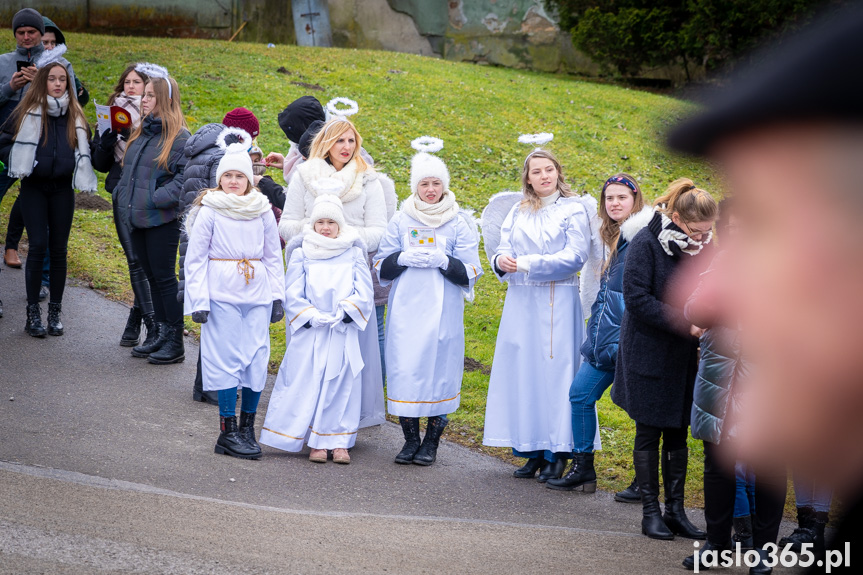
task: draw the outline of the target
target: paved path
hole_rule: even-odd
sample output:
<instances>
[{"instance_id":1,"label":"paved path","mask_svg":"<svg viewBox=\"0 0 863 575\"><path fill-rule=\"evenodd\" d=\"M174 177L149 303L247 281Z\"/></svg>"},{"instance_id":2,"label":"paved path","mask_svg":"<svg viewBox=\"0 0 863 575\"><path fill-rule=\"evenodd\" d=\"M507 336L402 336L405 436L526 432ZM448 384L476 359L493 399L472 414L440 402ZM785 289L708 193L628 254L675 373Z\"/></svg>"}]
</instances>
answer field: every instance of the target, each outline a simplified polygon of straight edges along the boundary
<instances>
[{"instance_id":1,"label":"paved path","mask_svg":"<svg viewBox=\"0 0 863 575\"><path fill-rule=\"evenodd\" d=\"M513 479L511 465L443 440L435 466L397 466L391 460L401 445L400 430L392 423L360 433L351 466L310 464L306 454L292 455L265 447L262 461L245 461L212 454L218 431L217 409L191 400L197 346L187 338L187 362L171 366L152 366L117 345L128 309L80 286L66 288L63 319L67 335L40 340L24 335L23 271L5 268L0 275L0 294L7 314L0 321L0 573L431 573L518 573L543 571L585 573L683 573L679 561L694 548L690 541L655 542L640 535L640 507L615 503L610 494L555 493L532 481ZM265 412L272 381L261 400L260 413ZM702 513L696 511L690 516L703 527Z\"/></svg>"}]
</instances>

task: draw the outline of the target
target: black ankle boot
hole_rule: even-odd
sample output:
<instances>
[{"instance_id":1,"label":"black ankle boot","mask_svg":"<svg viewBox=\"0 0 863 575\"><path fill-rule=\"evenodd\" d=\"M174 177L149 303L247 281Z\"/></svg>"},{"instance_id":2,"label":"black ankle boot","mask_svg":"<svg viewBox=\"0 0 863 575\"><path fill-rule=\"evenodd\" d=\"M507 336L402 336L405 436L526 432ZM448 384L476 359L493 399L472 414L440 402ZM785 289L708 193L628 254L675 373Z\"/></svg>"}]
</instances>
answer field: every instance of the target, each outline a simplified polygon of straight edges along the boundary
<instances>
[{"instance_id":1,"label":"black ankle boot","mask_svg":"<svg viewBox=\"0 0 863 575\"><path fill-rule=\"evenodd\" d=\"M237 416L230 417L220 417L221 432L217 441L214 451L217 454L221 454L244 459L260 459L261 455L260 447L256 450L246 442L242 438L239 433L237 423Z\"/></svg>"},{"instance_id":2,"label":"black ankle boot","mask_svg":"<svg viewBox=\"0 0 863 575\"><path fill-rule=\"evenodd\" d=\"M545 485L550 489L570 491L579 488L586 493L594 493L596 490L596 475L594 467L594 453L575 453L573 457L572 464L568 472L562 477L558 479L549 479Z\"/></svg>"},{"instance_id":3,"label":"black ankle boot","mask_svg":"<svg viewBox=\"0 0 863 575\"><path fill-rule=\"evenodd\" d=\"M637 480L638 479L634 478L629 487L619 492L615 492L614 499L616 501L626 503L641 503L641 495Z\"/></svg>"},{"instance_id":4,"label":"black ankle boot","mask_svg":"<svg viewBox=\"0 0 863 575\"><path fill-rule=\"evenodd\" d=\"M544 460L540 455L540 457L528 459L524 466L517 469L513 474L514 477L519 478L534 478L537 471L542 467Z\"/></svg>"},{"instance_id":5,"label":"black ankle boot","mask_svg":"<svg viewBox=\"0 0 863 575\"><path fill-rule=\"evenodd\" d=\"M60 303L49 302L48 306L47 321L47 334L54 336L62 336L64 332L63 326L60 320L60 316L62 309L62 307Z\"/></svg>"},{"instance_id":6,"label":"black ankle boot","mask_svg":"<svg viewBox=\"0 0 863 575\"><path fill-rule=\"evenodd\" d=\"M257 454L259 458L261 454L261 447L257 442L255 436L255 431L254 426L256 413L248 413L241 410L239 424L239 434L242 440L246 442Z\"/></svg>"},{"instance_id":7,"label":"black ankle boot","mask_svg":"<svg viewBox=\"0 0 863 575\"><path fill-rule=\"evenodd\" d=\"M130 311L124 331L121 337L120 345L124 347L133 347L138 345L140 337L141 327L143 316L139 307L133 306Z\"/></svg>"},{"instance_id":8,"label":"black ankle boot","mask_svg":"<svg viewBox=\"0 0 863 575\"><path fill-rule=\"evenodd\" d=\"M565 470L567 461L568 460L560 458L553 462L544 461L540 473L537 477L537 481L541 483L545 483L550 480L560 478Z\"/></svg>"},{"instance_id":9,"label":"black ankle boot","mask_svg":"<svg viewBox=\"0 0 863 575\"><path fill-rule=\"evenodd\" d=\"M779 542L779 548L783 549L790 544L792 552L799 553L802 549L802 543L810 544L814 546L815 540L815 531L816 513L813 507L805 506L797 507L797 516L798 526L791 535L781 538Z\"/></svg>"},{"instance_id":10,"label":"black ankle boot","mask_svg":"<svg viewBox=\"0 0 863 575\"><path fill-rule=\"evenodd\" d=\"M829 512L816 512L815 522L813 528L814 536L814 545L813 550L816 560L823 560L826 553L825 530L826 526L829 521Z\"/></svg>"},{"instance_id":11,"label":"black ankle boot","mask_svg":"<svg viewBox=\"0 0 863 575\"><path fill-rule=\"evenodd\" d=\"M705 562L712 564L717 563L719 559L718 554L714 559L713 552L719 553L723 551L732 549L732 545L730 542L720 545L708 541L698 550L699 558L699 571L707 570L711 568ZM695 566L695 556L694 554L685 558L681 564L688 570L694 570ZM712 552L706 556L705 556L708 552Z\"/></svg>"},{"instance_id":12,"label":"black ankle boot","mask_svg":"<svg viewBox=\"0 0 863 575\"><path fill-rule=\"evenodd\" d=\"M196 401L205 402L211 405L218 405L218 393L214 391L203 391L200 358L199 356L198 368L193 386L193 400Z\"/></svg>"},{"instance_id":13,"label":"black ankle boot","mask_svg":"<svg viewBox=\"0 0 863 575\"><path fill-rule=\"evenodd\" d=\"M752 515L747 515L745 516L733 518L733 524L734 534L731 540L735 543L740 543L741 549L745 551L753 549L753 542L752 519Z\"/></svg>"},{"instance_id":14,"label":"black ankle boot","mask_svg":"<svg viewBox=\"0 0 863 575\"><path fill-rule=\"evenodd\" d=\"M643 508L642 533L650 538L662 540L674 540L674 535L663 520L658 498L659 492L659 451L633 451L633 459Z\"/></svg>"},{"instance_id":15,"label":"black ankle boot","mask_svg":"<svg viewBox=\"0 0 863 575\"><path fill-rule=\"evenodd\" d=\"M133 348L130 354L135 357L146 358L152 353L158 350L164 343L166 324L160 322L158 323L155 322L152 315L145 315L143 321L147 330L145 339L143 343Z\"/></svg>"},{"instance_id":16,"label":"black ankle boot","mask_svg":"<svg viewBox=\"0 0 863 575\"><path fill-rule=\"evenodd\" d=\"M405 439L405 444L395 459L395 463L402 464L408 464L412 463L416 454L420 447L419 418L400 417L399 420Z\"/></svg>"},{"instance_id":17,"label":"black ankle boot","mask_svg":"<svg viewBox=\"0 0 863 575\"><path fill-rule=\"evenodd\" d=\"M706 539L707 534L693 525L686 516L684 504L685 483L688 459L688 448L671 451L663 450L662 471L665 493L665 512L663 518L670 531L676 535L686 538L700 540Z\"/></svg>"},{"instance_id":18,"label":"black ankle boot","mask_svg":"<svg viewBox=\"0 0 863 575\"><path fill-rule=\"evenodd\" d=\"M182 362L185 358L184 351L183 332L182 327L168 326L167 325L164 344L158 350L151 353L148 357L148 362L152 364L162 365Z\"/></svg>"},{"instance_id":19,"label":"black ankle boot","mask_svg":"<svg viewBox=\"0 0 863 575\"><path fill-rule=\"evenodd\" d=\"M428 417L425 436L419 449L416 453L413 459L413 463L418 465L427 466L432 465L435 461L441 435L448 423L444 418L438 416Z\"/></svg>"},{"instance_id":20,"label":"black ankle boot","mask_svg":"<svg viewBox=\"0 0 863 575\"><path fill-rule=\"evenodd\" d=\"M37 304L28 304L26 310L26 321L24 330L30 336L35 337L44 338L47 333L41 319L41 307Z\"/></svg>"},{"instance_id":21,"label":"black ankle boot","mask_svg":"<svg viewBox=\"0 0 863 575\"><path fill-rule=\"evenodd\" d=\"M759 555L759 560L757 564L749 569L749 575L770 575L773 569L765 564L770 560L769 552L762 548L756 550Z\"/></svg>"}]
</instances>

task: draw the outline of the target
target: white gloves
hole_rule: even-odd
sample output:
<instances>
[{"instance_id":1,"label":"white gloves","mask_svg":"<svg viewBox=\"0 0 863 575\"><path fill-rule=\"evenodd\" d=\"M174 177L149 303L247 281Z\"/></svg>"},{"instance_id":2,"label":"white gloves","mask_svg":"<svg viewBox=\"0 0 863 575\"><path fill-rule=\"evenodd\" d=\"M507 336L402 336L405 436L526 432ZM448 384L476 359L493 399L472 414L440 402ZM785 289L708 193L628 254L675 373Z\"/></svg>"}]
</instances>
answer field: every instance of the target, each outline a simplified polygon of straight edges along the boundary
<instances>
[{"instance_id":1,"label":"white gloves","mask_svg":"<svg viewBox=\"0 0 863 575\"><path fill-rule=\"evenodd\" d=\"M343 309L339 308L331 318L329 322L329 326L334 328L338 326L338 324L342 323L345 316L345 313Z\"/></svg>"},{"instance_id":2,"label":"white gloves","mask_svg":"<svg viewBox=\"0 0 863 575\"><path fill-rule=\"evenodd\" d=\"M398 257L397 262L400 266L423 268L428 267L429 252L425 250L417 249L403 251Z\"/></svg>"},{"instance_id":3,"label":"white gloves","mask_svg":"<svg viewBox=\"0 0 863 575\"><path fill-rule=\"evenodd\" d=\"M428 264L428 268L439 268L443 270L447 269L449 263L449 259L444 251L439 249L430 250Z\"/></svg>"},{"instance_id":4,"label":"white gloves","mask_svg":"<svg viewBox=\"0 0 863 575\"><path fill-rule=\"evenodd\" d=\"M331 316L322 314L316 311L310 320L311 325L313 328L317 328L329 326L331 321Z\"/></svg>"}]
</instances>

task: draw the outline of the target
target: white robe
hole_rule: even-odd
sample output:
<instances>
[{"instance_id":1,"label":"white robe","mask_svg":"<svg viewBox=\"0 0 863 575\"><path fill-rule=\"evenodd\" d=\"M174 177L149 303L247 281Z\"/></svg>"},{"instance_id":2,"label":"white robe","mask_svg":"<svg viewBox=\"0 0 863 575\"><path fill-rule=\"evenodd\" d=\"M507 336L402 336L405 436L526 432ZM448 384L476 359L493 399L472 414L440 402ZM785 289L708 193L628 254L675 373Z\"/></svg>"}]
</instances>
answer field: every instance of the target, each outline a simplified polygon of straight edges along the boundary
<instances>
[{"instance_id":1,"label":"white robe","mask_svg":"<svg viewBox=\"0 0 863 575\"><path fill-rule=\"evenodd\" d=\"M284 267L276 221L271 209L251 220L236 220L220 214L208 206L201 206L192 226L184 265L185 279L184 314L205 310L209 311L208 321L201 325L201 355L203 387L207 392L246 386L259 393L265 386L270 350L269 327L273 301L284 299ZM239 260L248 259L248 269Z\"/></svg>"},{"instance_id":2,"label":"white robe","mask_svg":"<svg viewBox=\"0 0 863 575\"><path fill-rule=\"evenodd\" d=\"M315 449L350 448L355 444L358 428L381 423L383 419L382 391L378 385L375 391L381 396L380 417L361 420L363 393L362 370L370 362L380 364L379 354L368 358L361 352L360 335L374 318L374 300L372 283L365 250L353 245L338 256L317 260L306 257L301 247L295 249L291 255L286 276L286 313L290 340L274 386L260 438L261 443L287 451L301 451L304 443ZM337 327L304 328L316 311L330 316L339 309L353 319L352 323L342 324ZM372 329L376 330L376 323L372 322Z\"/></svg>"},{"instance_id":3,"label":"white robe","mask_svg":"<svg viewBox=\"0 0 863 575\"><path fill-rule=\"evenodd\" d=\"M392 282L381 279L381 285L394 284L389 294L386 333L387 383L387 406L390 414L407 417L425 417L453 413L459 406L464 363L464 296L471 293L476 280L483 273L479 259L477 227L465 213L459 213L455 218L437 228L435 233L437 242L447 254L461 261L469 280L468 288L461 288L445 278L439 269L408 268ZM381 262L394 253L411 249L406 236L411 228L427 226L398 211L390 222L375 259L375 269L379 276Z\"/></svg>"},{"instance_id":4,"label":"white robe","mask_svg":"<svg viewBox=\"0 0 863 575\"><path fill-rule=\"evenodd\" d=\"M498 333L488 392L483 445L509 447L522 452L538 451L571 452L573 445L569 388L581 361L580 351L585 329L580 303L577 273L587 260L591 236L588 216L584 207L574 198L560 198L536 212L524 212L517 203L505 219L501 232L501 241L495 258L504 255L529 263L529 273L508 273L498 279L509 283Z\"/></svg>"}]
</instances>

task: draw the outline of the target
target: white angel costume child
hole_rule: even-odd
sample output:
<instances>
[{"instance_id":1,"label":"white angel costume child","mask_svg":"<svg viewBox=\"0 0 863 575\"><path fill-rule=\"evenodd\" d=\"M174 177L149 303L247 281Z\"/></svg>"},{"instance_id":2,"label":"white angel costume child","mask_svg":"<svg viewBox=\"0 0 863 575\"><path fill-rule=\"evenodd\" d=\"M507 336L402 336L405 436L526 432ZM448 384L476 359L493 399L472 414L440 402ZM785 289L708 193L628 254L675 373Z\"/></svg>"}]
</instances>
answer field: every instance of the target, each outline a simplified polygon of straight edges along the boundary
<instances>
[{"instance_id":1,"label":"white angel costume child","mask_svg":"<svg viewBox=\"0 0 863 575\"><path fill-rule=\"evenodd\" d=\"M361 423L361 406L363 399L362 371L367 360L361 352L360 338L370 319L374 319L374 295L365 245L354 228L346 225L341 203L337 196L325 193L316 198L309 223L301 236L292 241L286 251L289 255L285 297L288 322L289 343L274 386L261 435L261 443L286 451L299 452L305 443L313 450L347 449L354 446ZM333 239L314 232L314 224L323 218L338 222L339 232ZM367 420L365 425L381 423ZM371 361L380 362L376 355ZM348 463L348 459L336 462Z\"/></svg>"},{"instance_id":2,"label":"white angel costume child","mask_svg":"<svg viewBox=\"0 0 863 575\"><path fill-rule=\"evenodd\" d=\"M488 255L496 276L508 286L497 338L489 385L483 441L484 445L512 448L514 455L528 458L528 464L516 472L516 477L532 477L541 467L540 481L561 475L573 446L569 388L580 363L580 352L585 330L584 318L579 296L579 272L586 263L592 248L592 239L588 199L566 197L557 191L541 199L541 207L535 211L523 201L524 195L510 193L493 198L483 214L483 227ZM514 202L500 227L499 246L489 234L494 231L487 214L501 200ZM518 272L504 273L496 263L502 255L516 260ZM536 152L525 159L525 166Z\"/></svg>"},{"instance_id":3,"label":"white angel costume child","mask_svg":"<svg viewBox=\"0 0 863 575\"><path fill-rule=\"evenodd\" d=\"M186 281L185 314L192 314L195 321L201 322L201 357L203 386L205 391L219 391L222 430L215 452L244 458L259 458L262 454L254 438L254 419L260 394L265 387L270 351L269 323L283 318L281 301L284 297L284 270L277 224L270 204L266 197L254 188L244 196L228 193L221 189L205 190L190 210L185 221L185 230L189 238L184 267ZM239 171L253 182L252 163L244 143L229 145L217 168L216 181L221 183L224 172ZM239 386L244 391L239 430L236 419L236 390ZM224 132L220 140L224 146Z\"/></svg>"},{"instance_id":4,"label":"white angel costume child","mask_svg":"<svg viewBox=\"0 0 863 575\"><path fill-rule=\"evenodd\" d=\"M444 161L421 150L411 161L411 193L391 220L374 260L374 267L383 286L393 284L389 295L386 334L388 412L399 417L406 443L396 458L396 463L429 465L435 461L439 438L447 422L445 416L459 407L464 363L464 299L472 296L474 284L483 273L479 259L477 227L471 215L459 208L454 194L449 189L449 174ZM441 181L443 192L438 202L431 204L421 199L418 189L420 182L427 178L435 178ZM419 417L429 417L424 440L419 442Z\"/></svg>"}]
</instances>

